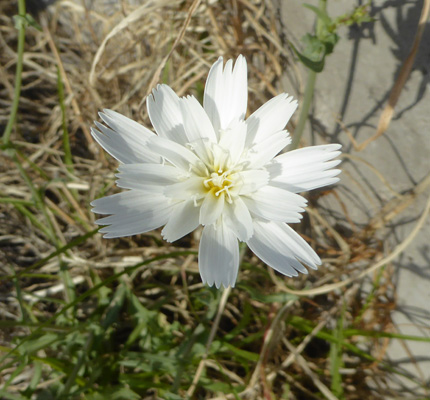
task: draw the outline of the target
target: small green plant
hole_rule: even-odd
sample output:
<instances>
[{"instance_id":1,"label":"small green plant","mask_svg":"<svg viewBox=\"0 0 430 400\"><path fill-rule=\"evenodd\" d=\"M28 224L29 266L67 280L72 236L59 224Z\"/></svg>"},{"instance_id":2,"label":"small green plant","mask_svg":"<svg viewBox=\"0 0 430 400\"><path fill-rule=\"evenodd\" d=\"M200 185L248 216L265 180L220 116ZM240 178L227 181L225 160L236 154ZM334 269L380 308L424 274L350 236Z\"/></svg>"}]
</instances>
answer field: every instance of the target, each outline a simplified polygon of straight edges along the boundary
<instances>
[{"instance_id":1,"label":"small green plant","mask_svg":"<svg viewBox=\"0 0 430 400\"><path fill-rule=\"evenodd\" d=\"M290 45L299 60L308 70L308 75L304 97L298 122L294 134L292 143L290 147L293 149L298 147L307 120L313 96L317 73L321 73L324 69L326 57L332 53L339 39L337 32L340 27L355 24L359 25L364 22L374 21L369 15L370 0L364 5L357 7L349 13L335 18L330 17L327 12L327 0L320 0L318 7L308 4L302 5L315 13L316 17L315 33L307 33L302 38L302 44L300 52L291 42Z\"/></svg>"}]
</instances>

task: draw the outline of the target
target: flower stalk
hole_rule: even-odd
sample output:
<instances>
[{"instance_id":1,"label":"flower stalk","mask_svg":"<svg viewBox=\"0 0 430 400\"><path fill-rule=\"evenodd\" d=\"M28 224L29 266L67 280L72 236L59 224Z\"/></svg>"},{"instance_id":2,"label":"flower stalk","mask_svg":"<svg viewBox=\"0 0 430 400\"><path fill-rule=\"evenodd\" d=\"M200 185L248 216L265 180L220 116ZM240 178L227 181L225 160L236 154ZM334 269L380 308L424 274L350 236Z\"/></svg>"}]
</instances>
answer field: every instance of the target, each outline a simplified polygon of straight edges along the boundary
<instances>
[{"instance_id":1,"label":"flower stalk","mask_svg":"<svg viewBox=\"0 0 430 400\"><path fill-rule=\"evenodd\" d=\"M309 115L309 111L312 103L316 80L318 70L314 68L310 68L307 65L308 73L304 97L300 112L299 118L293 137L292 142L289 148L291 150L296 149L299 145ZM316 23L315 31L316 35L322 42L325 35L324 29L326 22L322 18L318 17ZM327 0L320 0L318 7L320 14L326 15ZM322 56L322 62L328 52L326 47L322 45L322 48L325 48L324 53Z\"/></svg>"},{"instance_id":2,"label":"flower stalk","mask_svg":"<svg viewBox=\"0 0 430 400\"><path fill-rule=\"evenodd\" d=\"M293 135L292 142L289 148L291 150L297 149L304 131L304 128L308 119L310 107L312 103L313 96L315 87L317 73L309 68L304 97L302 105L298 122Z\"/></svg>"}]
</instances>

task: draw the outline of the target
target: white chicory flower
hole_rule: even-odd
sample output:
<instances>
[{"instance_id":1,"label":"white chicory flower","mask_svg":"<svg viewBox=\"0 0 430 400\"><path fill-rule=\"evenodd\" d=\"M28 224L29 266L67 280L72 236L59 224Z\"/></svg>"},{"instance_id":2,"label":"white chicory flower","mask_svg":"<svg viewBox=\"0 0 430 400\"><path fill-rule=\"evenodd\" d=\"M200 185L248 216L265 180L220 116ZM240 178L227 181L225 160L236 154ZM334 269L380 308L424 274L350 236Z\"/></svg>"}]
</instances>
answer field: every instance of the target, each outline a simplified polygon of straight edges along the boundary
<instances>
[{"instance_id":1,"label":"white chicory flower","mask_svg":"<svg viewBox=\"0 0 430 400\"><path fill-rule=\"evenodd\" d=\"M244 56L239 56L233 68L233 60L228 60L224 68L221 56L210 69L205 89L203 108L194 96L179 98L168 85L159 85L147 99L148 114L156 133L114 111L106 110L99 115L106 125L95 122L97 129L92 129L92 135L103 148L120 162L117 186L129 190L93 201L93 213L112 215L95 221L100 225L107 225L100 230L106 239L144 233L163 226L162 237L169 242L174 242L203 225L199 248L199 268L202 281L210 286L235 286L239 264L239 241L245 242L258 257L275 270L289 277L308 272L304 265L314 269L321 264L320 258L300 235L286 224L299 222L308 201L298 193L332 184L338 181L339 169L332 169L341 161L333 159L340 154L338 144L314 146L279 154L291 141L290 134L284 129L298 103L285 93L274 97L245 120L247 105L247 65Z\"/></svg>"}]
</instances>

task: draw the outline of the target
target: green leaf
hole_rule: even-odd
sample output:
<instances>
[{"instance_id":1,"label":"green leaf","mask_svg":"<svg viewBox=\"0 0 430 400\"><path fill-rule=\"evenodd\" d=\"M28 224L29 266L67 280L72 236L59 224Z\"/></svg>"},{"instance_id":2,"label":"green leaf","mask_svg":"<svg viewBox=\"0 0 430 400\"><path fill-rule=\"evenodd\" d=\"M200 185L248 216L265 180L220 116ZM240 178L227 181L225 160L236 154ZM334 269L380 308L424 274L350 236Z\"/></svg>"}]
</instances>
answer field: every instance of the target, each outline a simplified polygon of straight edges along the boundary
<instances>
[{"instance_id":1,"label":"green leaf","mask_svg":"<svg viewBox=\"0 0 430 400\"><path fill-rule=\"evenodd\" d=\"M20 15L14 15L13 17L14 25L17 30L19 30L23 27L26 27L27 25L27 21L25 17Z\"/></svg>"},{"instance_id":2,"label":"green leaf","mask_svg":"<svg viewBox=\"0 0 430 400\"><path fill-rule=\"evenodd\" d=\"M330 26L331 26L333 22L329 16L328 15L326 11L319 8L310 4L305 3L303 6L313 11L325 26L328 30Z\"/></svg>"},{"instance_id":3,"label":"green leaf","mask_svg":"<svg viewBox=\"0 0 430 400\"><path fill-rule=\"evenodd\" d=\"M24 369L25 368L28 361L28 358L26 357L20 357L18 366L14 369L3 386L4 389L7 389L9 385L13 382L16 377L21 374L21 373Z\"/></svg>"},{"instance_id":4,"label":"green leaf","mask_svg":"<svg viewBox=\"0 0 430 400\"><path fill-rule=\"evenodd\" d=\"M38 31L42 32L42 28L41 27L30 14L27 13L24 17L24 15L14 15L13 18L15 28L19 30L22 26L27 27L27 26L31 26L38 30Z\"/></svg>"},{"instance_id":5,"label":"green leaf","mask_svg":"<svg viewBox=\"0 0 430 400\"><path fill-rule=\"evenodd\" d=\"M343 25L346 26L350 26L354 24L360 25L365 22L374 22L376 19L369 15L370 6L371 0L370 0L365 4L357 7L351 12L337 17L334 23L336 27Z\"/></svg>"},{"instance_id":6,"label":"green leaf","mask_svg":"<svg viewBox=\"0 0 430 400\"><path fill-rule=\"evenodd\" d=\"M325 56L326 56L332 53L337 42L338 42L339 38L339 36L335 33L328 33L324 38L323 43L325 47Z\"/></svg>"},{"instance_id":7,"label":"green leaf","mask_svg":"<svg viewBox=\"0 0 430 400\"><path fill-rule=\"evenodd\" d=\"M257 362L259 358L259 354L248 351L241 349L238 348L229 343L225 342L222 345L221 349L218 351L224 351L233 353L236 357L249 361L253 362Z\"/></svg>"},{"instance_id":8,"label":"green leaf","mask_svg":"<svg viewBox=\"0 0 430 400\"><path fill-rule=\"evenodd\" d=\"M206 307L206 316L207 320L211 320L214 318L217 311L221 291L214 288L209 288L205 286L200 290L193 294L193 303L197 311L198 310Z\"/></svg>"},{"instance_id":9,"label":"green leaf","mask_svg":"<svg viewBox=\"0 0 430 400\"><path fill-rule=\"evenodd\" d=\"M25 17L25 19L29 25L33 27L37 30L41 32L42 32L42 28L41 27L37 22L31 15L27 13Z\"/></svg>"},{"instance_id":10,"label":"green leaf","mask_svg":"<svg viewBox=\"0 0 430 400\"><path fill-rule=\"evenodd\" d=\"M104 400L108 399L115 400L138 400L141 398L138 394L127 387L121 387L117 388L107 387L101 392L94 393L86 396L85 397L86 400Z\"/></svg>"},{"instance_id":11,"label":"green leaf","mask_svg":"<svg viewBox=\"0 0 430 400\"><path fill-rule=\"evenodd\" d=\"M57 334L51 333L47 333L44 335L27 341L27 342L23 343L20 349L20 352L24 352L26 354L31 354L47 347L58 340L59 340L59 336Z\"/></svg>"},{"instance_id":12,"label":"green leaf","mask_svg":"<svg viewBox=\"0 0 430 400\"><path fill-rule=\"evenodd\" d=\"M59 359L52 357L43 357L45 358L39 357L32 357L33 359L50 367L55 370L63 372L65 372L70 365L66 365L65 362Z\"/></svg>"},{"instance_id":13,"label":"green leaf","mask_svg":"<svg viewBox=\"0 0 430 400\"><path fill-rule=\"evenodd\" d=\"M343 349L342 345L343 339L344 321L345 303L342 309L341 314L337 322L335 329L333 329L333 336L338 340L330 343L330 362L331 384L331 389L334 395L338 398L344 398L343 394L342 381L342 377L340 373L340 369L343 365Z\"/></svg>"},{"instance_id":14,"label":"green leaf","mask_svg":"<svg viewBox=\"0 0 430 400\"><path fill-rule=\"evenodd\" d=\"M143 390L141 389L150 389L152 390L156 388L162 388L167 385L158 381L154 380L154 374L152 373L142 372L144 373L122 374L119 375L119 380L122 384L130 386L131 388Z\"/></svg>"},{"instance_id":15,"label":"green leaf","mask_svg":"<svg viewBox=\"0 0 430 400\"><path fill-rule=\"evenodd\" d=\"M117 289L112 299L101 325L105 329L106 329L118 320L119 315L123 305L126 293L128 290L127 286L123 282Z\"/></svg>"},{"instance_id":16,"label":"green leaf","mask_svg":"<svg viewBox=\"0 0 430 400\"><path fill-rule=\"evenodd\" d=\"M300 53L294 45L290 42L289 43L292 49L301 62L308 68L317 73L321 72L323 70L325 61L325 57L324 56L319 60L316 61L310 58L304 54Z\"/></svg>"},{"instance_id":17,"label":"green leaf","mask_svg":"<svg viewBox=\"0 0 430 400\"><path fill-rule=\"evenodd\" d=\"M159 390L159 395L162 396L163 399L168 400L183 400L183 397L169 391L163 390Z\"/></svg>"},{"instance_id":18,"label":"green leaf","mask_svg":"<svg viewBox=\"0 0 430 400\"><path fill-rule=\"evenodd\" d=\"M203 387L211 391L216 392L221 392L227 394L233 393L232 392L233 388L231 384L218 381L216 382L206 379L201 379L200 382ZM235 388L235 392L243 390L243 386L239 388Z\"/></svg>"},{"instance_id":19,"label":"green leaf","mask_svg":"<svg viewBox=\"0 0 430 400\"><path fill-rule=\"evenodd\" d=\"M250 295L252 299L264 303L272 303L277 302L284 303L290 300L297 300L298 296L291 294L282 292L267 294L262 294L259 290L252 286L244 283L239 283L238 286L242 289L246 290Z\"/></svg>"},{"instance_id":20,"label":"green leaf","mask_svg":"<svg viewBox=\"0 0 430 400\"><path fill-rule=\"evenodd\" d=\"M70 174L74 173L72 156L70 144L70 140L67 122L66 107L65 103L64 86L61 74L60 68L57 67L57 88L61 113L63 146L64 156L64 160L66 167Z\"/></svg>"},{"instance_id":21,"label":"green leaf","mask_svg":"<svg viewBox=\"0 0 430 400\"><path fill-rule=\"evenodd\" d=\"M152 353L132 352L127 352L121 355L125 359L118 364L143 371L143 374L165 374L163 373L175 374L178 367L178 361L173 354L171 356L168 352L158 351L158 353L150 354ZM124 374L124 379L133 379L134 376L139 374Z\"/></svg>"},{"instance_id":22,"label":"green leaf","mask_svg":"<svg viewBox=\"0 0 430 400\"><path fill-rule=\"evenodd\" d=\"M34 361L34 368L32 374L33 374L30 382L26 390L26 392L28 392L33 393L36 389L41 379L42 375L42 363L38 361Z\"/></svg>"},{"instance_id":23,"label":"green leaf","mask_svg":"<svg viewBox=\"0 0 430 400\"><path fill-rule=\"evenodd\" d=\"M346 329L343 333L344 337L359 336L368 337L383 338L387 338L413 341L430 343L430 337L408 335L397 333L386 332L374 331L370 331L358 329Z\"/></svg>"},{"instance_id":24,"label":"green leaf","mask_svg":"<svg viewBox=\"0 0 430 400\"><path fill-rule=\"evenodd\" d=\"M28 398L26 397L20 396L22 395L8 393L6 390L0 389L0 398L4 399L5 400L28 400Z\"/></svg>"},{"instance_id":25,"label":"green leaf","mask_svg":"<svg viewBox=\"0 0 430 400\"><path fill-rule=\"evenodd\" d=\"M302 54L313 61L317 61L321 59L325 56L325 46L323 42L318 38L315 35L307 34L302 37L304 49Z\"/></svg>"},{"instance_id":26,"label":"green leaf","mask_svg":"<svg viewBox=\"0 0 430 400\"><path fill-rule=\"evenodd\" d=\"M115 400L139 400L141 397L136 393L129 388L125 387L121 387L123 388L118 389L112 393L112 392L107 393L110 399Z\"/></svg>"}]
</instances>

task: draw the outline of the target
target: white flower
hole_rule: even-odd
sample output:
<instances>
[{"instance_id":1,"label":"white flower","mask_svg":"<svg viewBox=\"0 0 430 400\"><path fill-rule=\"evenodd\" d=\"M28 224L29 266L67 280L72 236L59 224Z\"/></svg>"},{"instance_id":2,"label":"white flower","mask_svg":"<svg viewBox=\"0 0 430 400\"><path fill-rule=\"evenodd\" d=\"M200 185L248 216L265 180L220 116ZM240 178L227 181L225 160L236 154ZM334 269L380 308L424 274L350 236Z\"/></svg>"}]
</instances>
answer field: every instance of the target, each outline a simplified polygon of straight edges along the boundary
<instances>
[{"instance_id":1,"label":"white flower","mask_svg":"<svg viewBox=\"0 0 430 400\"><path fill-rule=\"evenodd\" d=\"M93 212L112 215L95 221L100 225L107 225L100 230L107 239L148 232L164 225L162 233L165 240L173 242L196 229L200 225L204 226L199 247L199 269L202 280L210 286L235 286L239 264L239 241L245 242L258 257L274 269L287 276L297 276L299 272L307 274L304 264L313 269L322 262L305 240L286 224L299 222L307 200L297 193L336 183L339 170L331 168L337 165L340 145L336 144L308 147L278 155L292 140L285 128L298 103L284 93L270 100L245 120L247 105L247 67L245 57L239 56L234 67L230 59L223 70L223 58L219 58L210 70L205 89L203 108L193 95L180 99L168 85L159 85L147 99L148 113L156 134L139 124L111 110L106 110L99 115L107 126L95 122L97 129L92 129L93 137L103 148L120 162L117 185L127 191L93 201Z\"/></svg>"}]
</instances>

